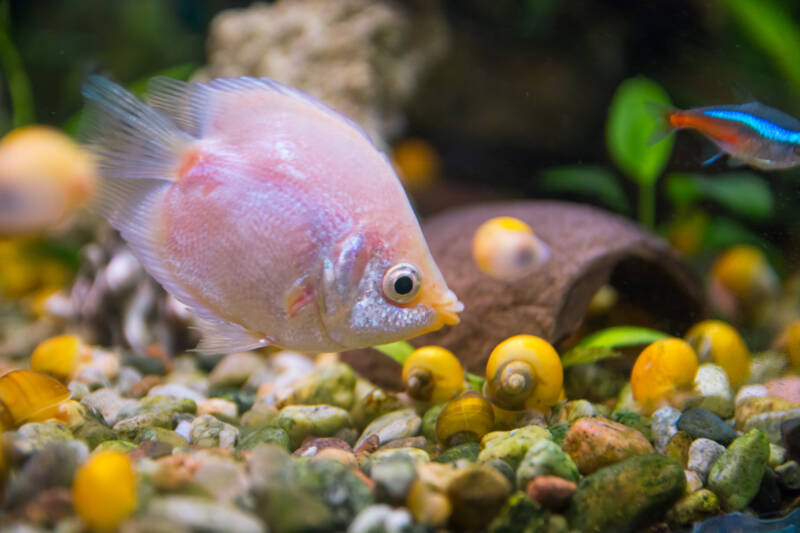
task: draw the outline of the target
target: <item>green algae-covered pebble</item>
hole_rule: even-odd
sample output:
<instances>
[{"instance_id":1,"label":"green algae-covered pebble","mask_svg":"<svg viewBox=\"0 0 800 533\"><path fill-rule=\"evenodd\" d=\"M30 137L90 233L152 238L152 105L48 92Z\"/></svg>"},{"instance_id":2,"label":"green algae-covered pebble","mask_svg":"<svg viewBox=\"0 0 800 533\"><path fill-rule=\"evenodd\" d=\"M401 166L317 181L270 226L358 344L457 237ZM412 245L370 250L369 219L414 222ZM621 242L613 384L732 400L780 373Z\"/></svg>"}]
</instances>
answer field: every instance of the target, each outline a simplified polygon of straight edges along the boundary
<instances>
[{"instance_id":1,"label":"green algae-covered pebble","mask_svg":"<svg viewBox=\"0 0 800 533\"><path fill-rule=\"evenodd\" d=\"M480 531L484 529L501 509L511 492L511 485L503 475L493 468L483 465L473 465L458 471L449 481L446 492L453 509L451 521L457 528Z\"/></svg>"},{"instance_id":2,"label":"green algae-covered pebble","mask_svg":"<svg viewBox=\"0 0 800 533\"><path fill-rule=\"evenodd\" d=\"M515 493L509 498L504 506L489 526L488 531L491 533L517 533L521 531L524 526L524 533L539 531L546 531L549 513L541 508L525 495L525 493L520 491Z\"/></svg>"},{"instance_id":3,"label":"green algae-covered pebble","mask_svg":"<svg viewBox=\"0 0 800 533\"><path fill-rule=\"evenodd\" d=\"M652 422L650 418L632 411L622 410L613 411L611 418L612 420L633 428L642 433L647 439L652 441Z\"/></svg>"},{"instance_id":4,"label":"green algae-covered pebble","mask_svg":"<svg viewBox=\"0 0 800 533\"><path fill-rule=\"evenodd\" d=\"M758 491L769 456L769 442L766 435L761 430L753 430L734 440L723 454L714 464L709 474L707 487L715 493L724 509L733 511L743 509L755 496Z\"/></svg>"},{"instance_id":5,"label":"green algae-covered pebble","mask_svg":"<svg viewBox=\"0 0 800 533\"><path fill-rule=\"evenodd\" d=\"M93 451L95 453L109 451L124 453L127 453L137 447L134 443L122 440L108 440L100 443Z\"/></svg>"},{"instance_id":6,"label":"green algae-covered pebble","mask_svg":"<svg viewBox=\"0 0 800 533\"><path fill-rule=\"evenodd\" d=\"M719 503L718 499L714 493L707 489L701 489L686 496L676 503L668 512L665 518L669 525L675 529L680 529L719 513Z\"/></svg>"},{"instance_id":7,"label":"green algae-covered pebble","mask_svg":"<svg viewBox=\"0 0 800 533\"><path fill-rule=\"evenodd\" d=\"M251 429L245 433L245 436L241 437L236 449L238 451L250 450L261 444L271 444L276 445L288 451L290 444L289 434L283 428L276 426L267 426L261 428Z\"/></svg>"},{"instance_id":8,"label":"green algae-covered pebble","mask_svg":"<svg viewBox=\"0 0 800 533\"><path fill-rule=\"evenodd\" d=\"M477 461L478 456L480 452L480 447L478 443L474 442L467 442L462 444L451 447L446 450L434 460L434 462L443 463L447 463L462 460L473 462Z\"/></svg>"},{"instance_id":9,"label":"green algae-covered pebble","mask_svg":"<svg viewBox=\"0 0 800 533\"><path fill-rule=\"evenodd\" d=\"M379 439L379 444L382 445L390 441L414 436L418 434L422 424L422 420L413 409L401 409L380 416L375 419L367 426L354 446L357 449L369 436L376 435Z\"/></svg>"},{"instance_id":10,"label":"green algae-covered pebble","mask_svg":"<svg viewBox=\"0 0 800 533\"><path fill-rule=\"evenodd\" d=\"M586 477L579 485L566 514L571 527L585 532L600 533L606 532L623 533L638 530L660 519L665 512L684 495L686 480L683 468L673 459L657 454L632 457L610 466L601 469Z\"/></svg>"},{"instance_id":11,"label":"green algae-covered pebble","mask_svg":"<svg viewBox=\"0 0 800 533\"><path fill-rule=\"evenodd\" d=\"M101 443L110 440L117 440L117 435L112 429L96 420L90 418L73 430L73 433L75 437L86 442L90 449L94 449Z\"/></svg>"},{"instance_id":12,"label":"green algae-covered pebble","mask_svg":"<svg viewBox=\"0 0 800 533\"><path fill-rule=\"evenodd\" d=\"M558 424L553 426L548 427L548 430L551 434L552 440L560 447L570 427L570 424Z\"/></svg>"},{"instance_id":13,"label":"green algae-covered pebble","mask_svg":"<svg viewBox=\"0 0 800 533\"><path fill-rule=\"evenodd\" d=\"M278 417L278 425L288 433L292 448L298 447L307 436L325 437L332 436L350 425L349 413L341 408L329 405L289 405L280 410Z\"/></svg>"},{"instance_id":14,"label":"green algae-covered pebble","mask_svg":"<svg viewBox=\"0 0 800 533\"><path fill-rule=\"evenodd\" d=\"M371 475L371 471L374 466L386 462L390 462L400 460L405 460L410 462L417 466L430 462L430 456L426 451L416 448L391 448L376 451L370 455L368 460L362 464L362 469L367 475Z\"/></svg>"},{"instance_id":15,"label":"green algae-covered pebble","mask_svg":"<svg viewBox=\"0 0 800 533\"><path fill-rule=\"evenodd\" d=\"M130 406L126 406L120 413L120 418L125 418L145 413L155 413L171 415L177 413L185 413L194 414L197 408L196 404L193 400L184 398L176 398L169 396L148 396L140 400L136 405Z\"/></svg>"},{"instance_id":16,"label":"green algae-covered pebble","mask_svg":"<svg viewBox=\"0 0 800 533\"><path fill-rule=\"evenodd\" d=\"M524 490L530 480L538 476L548 475L560 477L574 482L578 481L580 476L577 467L571 457L567 454L555 443L549 440L542 439L530 447L520 464L516 473L516 484L519 489Z\"/></svg>"},{"instance_id":17,"label":"green algae-covered pebble","mask_svg":"<svg viewBox=\"0 0 800 533\"><path fill-rule=\"evenodd\" d=\"M689 451L690 447L693 441L692 437L687 432L679 430L669 441L663 453L667 456L671 457L680 463L685 469L688 465Z\"/></svg>"},{"instance_id":18,"label":"green algae-covered pebble","mask_svg":"<svg viewBox=\"0 0 800 533\"><path fill-rule=\"evenodd\" d=\"M43 449L50 444L74 441L73 434L67 426L60 422L50 420L40 423L29 423L22 426L16 431L16 435L13 439L14 446L20 453L27 454Z\"/></svg>"},{"instance_id":19,"label":"green algae-covered pebble","mask_svg":"<svg viewBox=\"0 0 800 533\"><path fill-rule=\"evenodd\" d=\"M499 431L486 434L481 441L481 451L478 457L478 463L487 463L494 459L502 459L516 469L527 452L532 446L542 439L551 440L551 433L546 429L539 426L531 425L509 431Z\"/></svg>"},{"instance_id":20,"label":"green algae-covered pebble","mask_svg":"<svg viewBox=\"0 0 800 533\"><path fill-rule=\"evenodd\" d=\"M430 442L437 443L436 426L439 415L447 404L443 402L443 404L436 405L428 409L423 416L422 421L422 435Z\"/></svg>"},{"instance_id":21,"label":"green algae-covered pebble","mask_svg":"<svg viewBox=\"0 0 800 533\"><path fill-rule=\"evenodd\" d=\"M293 393L287 403L310 405L325 404L348 409L352 406L355 396L354 390L356 382L355 372L347 365L343 363L334 363L316 369L310 374L301 378L292 385Z\"/></svg>"},{"instance_id":22,"label":"green algae-covered pebble","mask_svg":"<svg viewBox=\"0 0 800 533\"><path fill-rule=\"evenodd\" d=\"M136 435L135 442L139 443L143 441L158 441L168 443L174 448L183 448L188 446L188 443L184 437L174 432L164 428L156 427L144 429Z\"/></svg>"}]
</instances>

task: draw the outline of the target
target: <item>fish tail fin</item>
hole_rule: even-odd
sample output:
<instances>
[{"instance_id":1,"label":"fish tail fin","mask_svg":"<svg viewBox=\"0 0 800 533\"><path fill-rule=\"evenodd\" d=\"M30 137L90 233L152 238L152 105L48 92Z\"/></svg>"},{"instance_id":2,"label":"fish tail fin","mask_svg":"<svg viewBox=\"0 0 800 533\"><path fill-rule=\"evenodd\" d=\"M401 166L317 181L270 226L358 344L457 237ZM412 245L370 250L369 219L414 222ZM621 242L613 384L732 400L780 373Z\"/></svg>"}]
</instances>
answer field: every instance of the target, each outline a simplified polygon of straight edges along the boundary
<instances>
[{"instance_id":1,"label":"fish tail fin","mask_svg":"<svg viewBox=\"0 0 800 533\"><path fill-rule=\"evenodd\" d=\"M143 189L149 189L161 182L175 181L182 153L193 138L179 129L163 114L147 105L127 90L105 78L98 76L91 76L81 89L87 104L85 118L82 124L81 136L95 156L98 168L103 178L95 205L96 210L113 221L117 213Z\"/></svg>"},{"instance_id":2,"label":"fish tail fin","mask_svg":"<svg viewBox=\"0 0 800 533\"><path fill-rule=\"evenodd\" d=\"M671 126L669 118L677 109L673 106L664 102L649 101L645 104L648 112L655 118L655 124L654 129L648 141L648 147L656 144L670 135L677 129Z\"/></svg>"}]
</instances>

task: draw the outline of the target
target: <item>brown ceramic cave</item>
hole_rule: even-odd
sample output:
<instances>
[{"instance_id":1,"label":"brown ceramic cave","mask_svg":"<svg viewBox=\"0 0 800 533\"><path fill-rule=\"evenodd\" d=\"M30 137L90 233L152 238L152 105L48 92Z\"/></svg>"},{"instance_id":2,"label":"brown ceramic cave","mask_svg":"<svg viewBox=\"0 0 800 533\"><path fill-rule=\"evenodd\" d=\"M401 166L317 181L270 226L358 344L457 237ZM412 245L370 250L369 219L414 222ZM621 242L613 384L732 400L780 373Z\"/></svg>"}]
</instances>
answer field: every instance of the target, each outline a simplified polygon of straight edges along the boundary
<instances>
[{"instance_id":1,"label":"brown ceramic cave","mask_svg":"<svg viewBox=\"0 0 800 533\"><path fill-rule=\"evenodd\" d=\"M554 201L520 201L487 204L450 210L427 220L422 226L430 249L450 287L465 305L460 324L410 340L415 345L435 344L445 346L458 356L469 371L480 374L493 347L506 338L523 333L538 335L556 344L580 328L592 297L607 282L656 321L659 329L681 336L687 327L707 313L701 282L694 273L664 241L625 219L588 206ZM553 251L549 262L525 278L512 282L497 281L480 272L471 258L472 236L482 222L497 216L511 216L524 220ZM400 366L372 349L343 352L342 358L364 376L385 387L400 388Z\"/></svg>"}]
</instances>

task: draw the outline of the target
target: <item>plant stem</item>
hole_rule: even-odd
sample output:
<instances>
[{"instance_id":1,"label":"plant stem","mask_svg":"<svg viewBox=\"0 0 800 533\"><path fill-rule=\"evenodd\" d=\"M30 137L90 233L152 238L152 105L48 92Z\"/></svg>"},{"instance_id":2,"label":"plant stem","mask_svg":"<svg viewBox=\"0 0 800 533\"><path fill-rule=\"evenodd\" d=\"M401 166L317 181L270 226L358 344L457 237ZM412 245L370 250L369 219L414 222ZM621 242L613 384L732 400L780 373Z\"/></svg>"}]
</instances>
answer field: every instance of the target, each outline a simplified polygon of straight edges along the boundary
<instances>
[{"instance_id":1,"label":"plant stem","mask_svg":"<svg viewBox=\"0 0 800 533\"><path fill-rule=\"evenodd\" d=\"M638 212L639 222L648 229L653 229L655 221L655 188L653 184L642 184L639 188L639 193Z\"/></svg>"},{"instance_id":2,"label":"plant stem","mask_svg":"<svg viewBox=\"0 0 800 533\"><path fill-rule=\"evenodd\" d=\"M18 127L35 121L34 106L31 85L28 77L24 70L21 58L13 44L9 34L10 24L9 3L5 1L0 4L0 70L5 77L13 109L13 127Z\"/></svg>"}]
</instances>

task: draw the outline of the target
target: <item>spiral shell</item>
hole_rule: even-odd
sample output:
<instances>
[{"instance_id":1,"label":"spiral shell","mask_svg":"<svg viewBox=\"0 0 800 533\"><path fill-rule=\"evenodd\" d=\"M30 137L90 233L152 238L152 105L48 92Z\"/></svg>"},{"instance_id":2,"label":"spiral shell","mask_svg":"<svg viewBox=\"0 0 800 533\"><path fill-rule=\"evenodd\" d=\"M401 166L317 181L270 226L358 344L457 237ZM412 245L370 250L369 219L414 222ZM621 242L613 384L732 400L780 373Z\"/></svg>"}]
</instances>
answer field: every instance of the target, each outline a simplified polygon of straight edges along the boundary
<instances>
[{"instance_id":1,"label":"spiral shell","mask_svg":"<svg viewBox=\"0 0 800 533\"><path fill-rule=\"evenodd\" d=\"M436 425L436 436L438 441L447 447L471 441L478 442L480 438L494 427L494 414L491 403L478 393L469 391L450 401L439 414Z\"/></svg>"},{"instance_id":2,"label":"spiral shell","mask_svg":"<svg viewBox=\"0 0 800 533\"><path fill-rule=\"evenodd\" d=\"M402 373L402 379L409 396L416 400L435 403L440 403L451 399L464 390L464 371L460 362L450 351L438 346L425 346L415 350L404 363Z\"/></svg>"},{"instance_id":3,"label":"spiral shell","mask_svg":"<svg viewBox=\"0 0 800 533\"><path fill-rule=\"evenodd\" d=\"M513 281L527 276L549 260L551 253L549 247L538 238L526 223L518 219L510 217L496 217L485 222L478 228L473 238L472 254L475 262L479 269L490 277L505 281Z\"/></svg>"},{"instance_id":4,"label":"spiral shell","mask_svg":"<svg viewBox=\"0 0 800 533\"><path fill-rule=\"evenodd\" d=\"M532 409L545 410L557 402L562 394L563 378L563 369L560 358L554 348L546 340L530 335L517 335L498 344L492 352L486 365L486 375L485 394L496 405L504 409Z\"/></svg>"},{"instance_id":5,"label":"spiral shell","mask_svg":"<svg viewBox=\"0 0 800 533\"><path fill-rule=\"evenodd\" d=\"M55 417L62 402L70 397L70 392L65 386L52 377L29 370L13 370L0 376L0 429L5 430L17 427L25 423L42 421Z\"/></svg>"}]
</instances>

